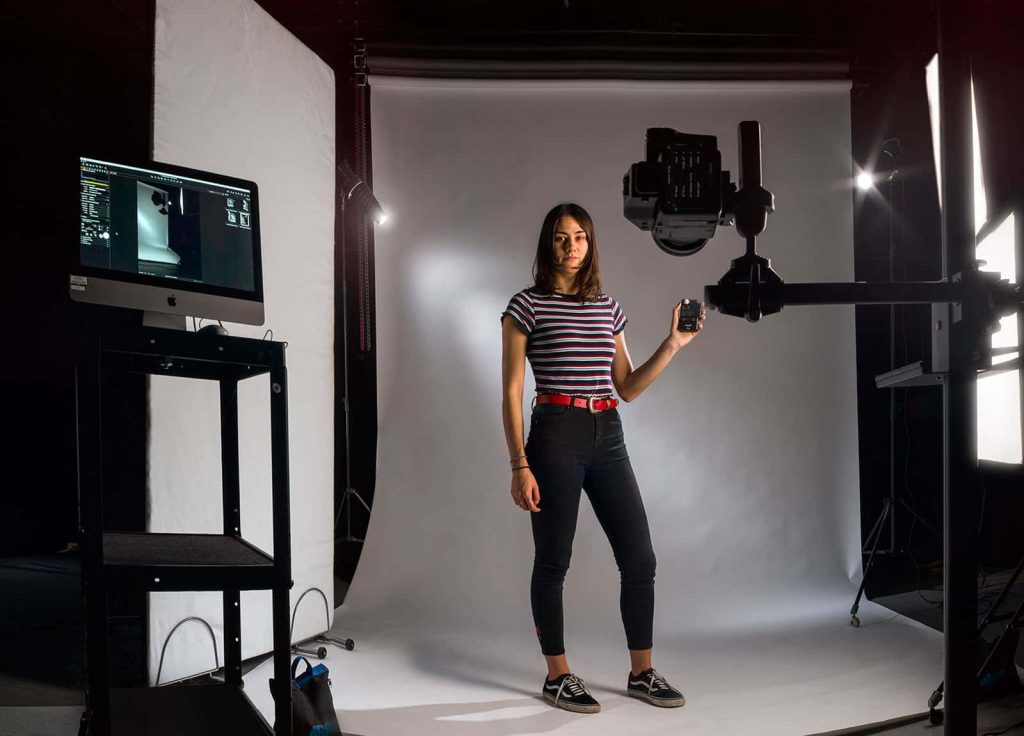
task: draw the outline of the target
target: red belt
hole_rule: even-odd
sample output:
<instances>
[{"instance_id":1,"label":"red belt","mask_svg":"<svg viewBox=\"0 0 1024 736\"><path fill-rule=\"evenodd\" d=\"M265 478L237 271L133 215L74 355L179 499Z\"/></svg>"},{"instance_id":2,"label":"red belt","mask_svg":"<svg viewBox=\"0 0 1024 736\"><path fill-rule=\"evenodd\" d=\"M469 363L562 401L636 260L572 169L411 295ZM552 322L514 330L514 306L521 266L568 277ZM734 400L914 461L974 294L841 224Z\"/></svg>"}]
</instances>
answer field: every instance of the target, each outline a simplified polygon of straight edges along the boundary
<instances>
[{"instance_id":1,"label":"red belt","mask_svg":"<svg viewBox=\"0 0 1024 736\"><path fill-rule=\"evenodd\" d=\"M535 400L537 404L546 404L569 405L579 408L586 408L592 413L596 413L616 408L618 400L614 398L605 398L589 397L587 398L556 394L538 394Z\"/></svg>"}]
</instances>

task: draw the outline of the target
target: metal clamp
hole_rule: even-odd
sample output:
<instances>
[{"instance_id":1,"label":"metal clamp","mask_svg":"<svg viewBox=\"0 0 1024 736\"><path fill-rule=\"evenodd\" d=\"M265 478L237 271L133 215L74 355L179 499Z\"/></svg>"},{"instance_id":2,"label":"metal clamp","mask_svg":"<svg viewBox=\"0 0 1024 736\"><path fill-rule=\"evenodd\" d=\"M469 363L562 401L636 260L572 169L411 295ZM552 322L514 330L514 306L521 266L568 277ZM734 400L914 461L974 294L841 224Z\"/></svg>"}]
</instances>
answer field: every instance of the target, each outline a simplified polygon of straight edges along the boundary
<instances>
[{"instance_id":1,"label":"metal clamp","mask_svg":"<svg viewBox=\"0 0 1024 736\"><path fill-rule=\"evenodd\" d=\"M353 68L355 87L366 87L368 84L368 79L366 59L366 49L365 40L361 38L355 38L353 45Z\"/></svg>"}]
</instances>

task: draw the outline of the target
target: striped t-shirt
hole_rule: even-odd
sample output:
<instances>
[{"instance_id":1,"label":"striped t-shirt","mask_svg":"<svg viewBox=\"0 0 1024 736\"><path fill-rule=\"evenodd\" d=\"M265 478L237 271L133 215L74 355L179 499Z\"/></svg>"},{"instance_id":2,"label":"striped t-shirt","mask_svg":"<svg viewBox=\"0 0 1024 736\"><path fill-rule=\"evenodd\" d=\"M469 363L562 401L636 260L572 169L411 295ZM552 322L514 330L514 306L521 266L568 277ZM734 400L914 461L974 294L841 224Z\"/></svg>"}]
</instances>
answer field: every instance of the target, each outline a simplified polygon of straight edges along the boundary
<instances>
[{"instance_id":1,"label":"striped t-shirt","mask_svg":"<svg viewBox=\"0 0 1024 736\"><path fill-rule=\"evenodd\" d=\"M510 315L528 336L526 354L533 372L538 393L556 393L577 396L606 396L612 394L611 366L615 351L614 336L624 329L627 320L616 300L604 294L592 302L580 303L576 297L559 293L543 294L527 289L513 295L501 319Z\"/></svg>"}]
</instances>

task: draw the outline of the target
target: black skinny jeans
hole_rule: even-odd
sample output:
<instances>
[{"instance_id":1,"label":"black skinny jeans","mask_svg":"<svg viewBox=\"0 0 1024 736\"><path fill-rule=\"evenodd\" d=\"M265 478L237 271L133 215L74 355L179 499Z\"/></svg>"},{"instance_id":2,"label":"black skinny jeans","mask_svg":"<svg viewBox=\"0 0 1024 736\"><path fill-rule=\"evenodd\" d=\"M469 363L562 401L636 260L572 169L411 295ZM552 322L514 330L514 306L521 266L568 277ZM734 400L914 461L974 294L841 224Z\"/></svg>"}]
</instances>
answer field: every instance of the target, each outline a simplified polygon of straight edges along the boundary
<instances>
[{"instance_id":1,"label":"black skinny jeans","mask_svg":"<svg viewBox=\"0 0 1024 736\"><path fill-rule=\"evenodd\" d=\"M541 511L531 513L535 555L531 586L531 602L535 624L543 654L550 656L564 654L562 593L576 528L581 487L587 493L598 520L610 542L621 575L620 606L628 648L638 650L652 648L655 560L645 510L626 449L619 414L615 409L593 414L584 408L546 404L534 406L525 453L539 486Z\"/></svg>"}]
</instances>

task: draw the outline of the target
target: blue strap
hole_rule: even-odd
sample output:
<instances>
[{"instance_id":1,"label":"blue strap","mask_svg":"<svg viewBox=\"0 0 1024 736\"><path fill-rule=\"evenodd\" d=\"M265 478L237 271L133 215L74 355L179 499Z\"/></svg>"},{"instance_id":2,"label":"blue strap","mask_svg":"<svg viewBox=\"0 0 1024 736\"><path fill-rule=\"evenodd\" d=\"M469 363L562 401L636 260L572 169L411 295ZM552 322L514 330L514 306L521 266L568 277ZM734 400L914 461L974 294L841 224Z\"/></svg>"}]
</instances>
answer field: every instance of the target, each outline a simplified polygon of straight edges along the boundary
<instances>
[{"instance_id":1,"label":"blue strap","mask_svg":"<svg viewBox=\"0 0 1024 736\"><path fill-rule=\"evenodd\" d=\"M300 662L305 662L307 667L307 672L312 670L312 666L306 658L302 656L297 656L293 661L291 669L291 678L293 681L297 680L297 670Z\"/></svg>"},{"instance_id":2,"label":"blue strap","mask_svg":"<svg viewBox=\"0 0 1024 736\"><path fill-rule=\"evenodd\" d=\"M304 688L309 681L321 675L329 675L329 670L324 664L319 664L307 670L296 678L292 678L299 688Z\"/></svg>"}]
</instances>

